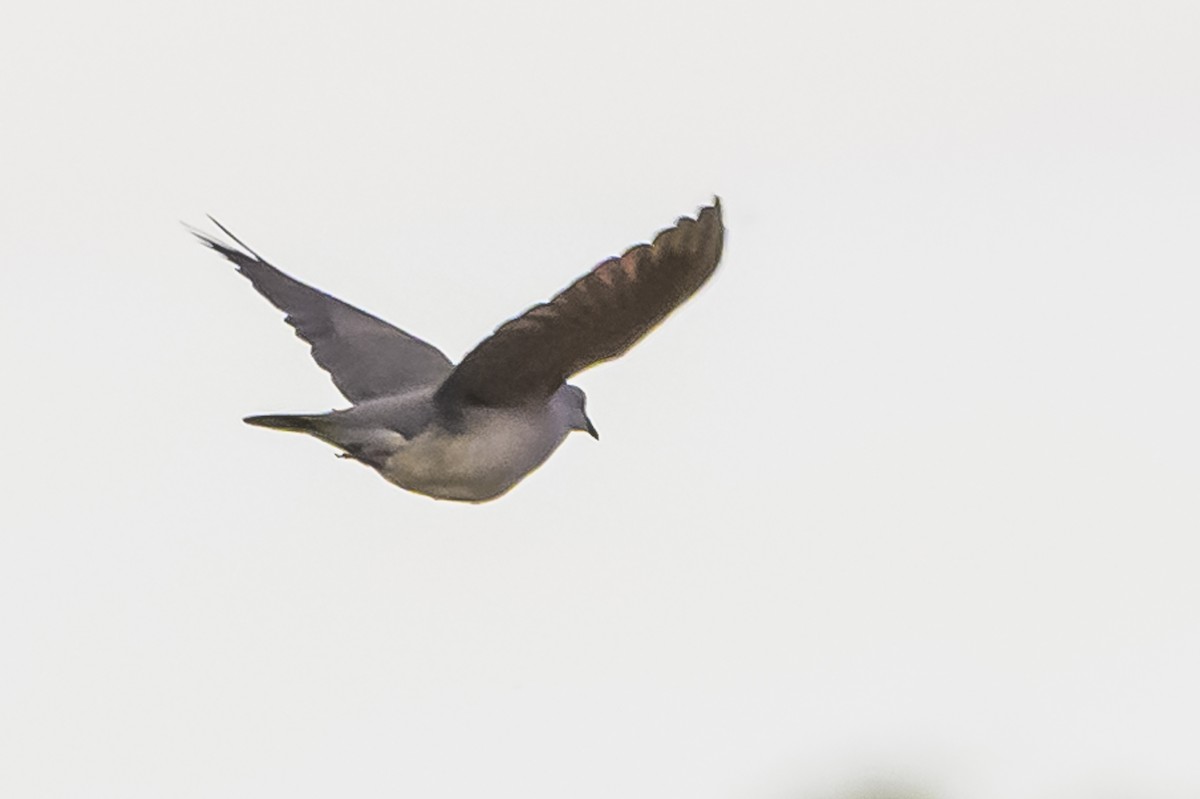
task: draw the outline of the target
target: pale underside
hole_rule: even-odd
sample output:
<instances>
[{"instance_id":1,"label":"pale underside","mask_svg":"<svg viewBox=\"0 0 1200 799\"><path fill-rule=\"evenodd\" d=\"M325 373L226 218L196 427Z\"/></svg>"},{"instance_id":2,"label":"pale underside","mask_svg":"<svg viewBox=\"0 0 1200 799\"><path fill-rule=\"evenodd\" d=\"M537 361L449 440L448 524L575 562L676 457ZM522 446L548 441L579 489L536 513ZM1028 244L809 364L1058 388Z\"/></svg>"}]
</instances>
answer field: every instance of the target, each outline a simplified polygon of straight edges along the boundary
<instances>
[{"instance_id":1,"label":"pale underside","mask_svg":"<svg viewBox=\"0 0 1200 799\"><path fill-rule=\"evenodd\" d=\"M566 416L567 409L556 398L533 408L507 409L472 409L464 420L467 433L456 433L434 424L412 439L397 446L377 469L384 478L401 487L440 499L479 502L493 499L505 493L546 460L564 441L571 429Z\"/></svg>"}]
</instances>

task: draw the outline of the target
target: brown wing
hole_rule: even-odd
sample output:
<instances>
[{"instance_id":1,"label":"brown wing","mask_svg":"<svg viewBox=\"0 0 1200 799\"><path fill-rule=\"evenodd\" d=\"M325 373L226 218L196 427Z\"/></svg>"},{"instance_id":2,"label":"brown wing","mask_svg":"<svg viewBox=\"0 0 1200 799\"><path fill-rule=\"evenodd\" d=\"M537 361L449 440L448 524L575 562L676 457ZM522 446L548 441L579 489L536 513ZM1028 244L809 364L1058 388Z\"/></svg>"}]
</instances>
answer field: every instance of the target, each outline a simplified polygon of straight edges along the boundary
<instances>
[{"instance_id":1,"label":"brown wing","mask_svg":"<svg viewBox=\"0 0 1200 799\"><path fill-rule=\"evenodd\" d=\"M552 395L567 378L593 364L620 356L702 286L715 270L722 252L724 231L719 198L712 205L701 209L696 219L685 217L656 236L652 244L637 245L624 254L601 263L547 303L540 304L504 324L466 356L439 389L436 399L443 408L452 409L463 403L505 408Z\"/></svg>"}]
</instances>

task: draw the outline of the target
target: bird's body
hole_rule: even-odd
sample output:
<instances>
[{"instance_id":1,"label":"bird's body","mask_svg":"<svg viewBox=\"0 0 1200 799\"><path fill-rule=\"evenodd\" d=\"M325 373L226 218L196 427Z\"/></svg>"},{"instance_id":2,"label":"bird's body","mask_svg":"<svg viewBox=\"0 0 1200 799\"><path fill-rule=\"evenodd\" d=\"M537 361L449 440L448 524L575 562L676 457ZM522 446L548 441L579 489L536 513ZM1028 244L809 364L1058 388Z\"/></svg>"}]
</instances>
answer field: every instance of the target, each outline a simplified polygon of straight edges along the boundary
<instances>
[{"instance_id":1,"label":"bird's body","mask_svg":"<svg viewBox=\"0 0 1200 799\"><path fill-rule=\"evenodd\" d=\"M466 411L462 427L470 433L458 432L440 425L431 425L410 441L396 448L379 470L386 479L404 488L438 498L479 502L495 498L506 492L527 474L543 463L563 442L571 430L569 401L557 393L548 401L531 407L513 408L477 408Z\"/></svg>"},{"instance_id":2,"label":"bird's body","mask_svg":"<svg viewBox=\"0 0 1200 799\"><path fill-rule=\"evenodd\" d=\"M308 433L343 450L344 456L371 466L387 480L405 489L440 499L481 502L501 496L544 462L574 429L599 437L586 414L584 392L565 379L588 365L620 355L702 284L719 261L723 233L719 203L659 234L653 245L642 245L601 264L555 298L502 325L456 367L436 348L370 315L287 276L267 263L222 227L246 252L197 233L202 242L233 261L265 297L287 314L298 335L311 343L314 357L353 405L326 414L253 416L244 421L257 426Z\"/></svg>"},{"instance_id":3,"label":"bird's body","mask_svg":"<svg viewBox=\"0 0 1200 799\"><path fill-rule=\"evenodd\" d=\"M590 422L580 422L582 390L567 384L545 401L509 408L467 407L453 420L441 415L433 402L437 384L400 394L384 396L344 409L316 415L275 415L248 417L246 421L252 425L308 433L344 450L346 456L372 467L392 484L439 499L481 502L499 497L547 459L574 429L590 429Z\"/></svg>"}]
</instances>

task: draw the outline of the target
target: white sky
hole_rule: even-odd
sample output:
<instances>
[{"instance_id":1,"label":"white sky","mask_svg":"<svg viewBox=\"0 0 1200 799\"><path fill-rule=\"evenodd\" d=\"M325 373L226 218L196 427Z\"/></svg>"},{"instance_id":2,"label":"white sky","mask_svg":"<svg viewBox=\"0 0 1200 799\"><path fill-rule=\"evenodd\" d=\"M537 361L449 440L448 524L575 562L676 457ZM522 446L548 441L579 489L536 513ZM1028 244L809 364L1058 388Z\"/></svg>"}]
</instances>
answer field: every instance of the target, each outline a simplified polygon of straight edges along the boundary
<instances>
[{"instance_id":1,"label":"white sky","mask_svg":"<svg viewBox=\"0 0 1200 799\"><path fill-rule=\"evenodd\" d=\"M1193 2L846 2L338 3L27 3L8 12L0 36L0 345L6 369L0 556L0 795L16 797L828 797L891 781L942 797L1184 797L1200 792L1200 410L1200 5ZM460 355L496 325L719 193L726 204L727 256L710 286L626 358L581 376L602 442L578 435L502 501L474 508L404 493L313 440L244 427L247 413L326 410L341 399L279 317L234 271L179 228L212 213L280 267Z\"/></svg>"}]
</instances>

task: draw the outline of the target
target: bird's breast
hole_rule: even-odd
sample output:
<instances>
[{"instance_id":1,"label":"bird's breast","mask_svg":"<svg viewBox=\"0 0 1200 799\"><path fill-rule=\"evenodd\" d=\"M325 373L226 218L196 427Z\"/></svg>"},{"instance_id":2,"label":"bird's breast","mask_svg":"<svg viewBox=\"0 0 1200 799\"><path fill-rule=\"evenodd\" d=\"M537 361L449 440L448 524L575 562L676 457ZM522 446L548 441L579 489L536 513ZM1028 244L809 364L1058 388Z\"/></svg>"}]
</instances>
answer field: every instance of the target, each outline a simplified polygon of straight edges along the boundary
<instances>
[{"instance_id":1,"label":"bird's breast","mask_svg":"<svg viewBox=\"0 0 1200 799\"><path fill-rule=\"evenodd\" d=\"M466 413L460 430L454 432L435 424L415 437L390 456L379 471L388 480L404 488L442 499L479 502L495 498L507 491L549 457L565 438L568 428L548 406L545 411L476 409Z\"/></svg>"}]
</instances>

